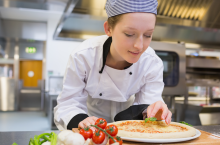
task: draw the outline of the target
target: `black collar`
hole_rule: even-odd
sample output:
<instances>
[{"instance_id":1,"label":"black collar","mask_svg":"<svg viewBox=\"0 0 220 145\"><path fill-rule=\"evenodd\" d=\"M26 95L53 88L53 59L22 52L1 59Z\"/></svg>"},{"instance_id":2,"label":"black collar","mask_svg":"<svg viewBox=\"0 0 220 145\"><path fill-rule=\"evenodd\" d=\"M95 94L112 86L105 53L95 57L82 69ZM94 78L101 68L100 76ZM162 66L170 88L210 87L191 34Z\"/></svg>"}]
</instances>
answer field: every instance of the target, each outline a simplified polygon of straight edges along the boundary
<instances>
[{"instance_id":1,"label":"black collar","mask_svg":"<svg viewBox=\"0 0 220 145\"><path fill-rule=\"evenodd\" d=\"M112 37L109 37L105 42L103 45L103 64L101 70L100 69L99 73L102 73L105 65L106 63L107 56L110 50L110 48L112 41Z\"/></svg>"},{"instance_id":2,"label":"black collar","mask_svg":"<svg viewBox=\"0 0 220 145\"><path fill-rule=\"evenodd\" d=\"M102 73L104 69L104 67L106 63L107 56L110 50L110 48L112 41L112 37L109 37L105 42L103 45L103 62L101 70L100 69L99 73ZM130 66L123 68L125 69L129 68L131 65Z\"/></svg>"}]
</instances>

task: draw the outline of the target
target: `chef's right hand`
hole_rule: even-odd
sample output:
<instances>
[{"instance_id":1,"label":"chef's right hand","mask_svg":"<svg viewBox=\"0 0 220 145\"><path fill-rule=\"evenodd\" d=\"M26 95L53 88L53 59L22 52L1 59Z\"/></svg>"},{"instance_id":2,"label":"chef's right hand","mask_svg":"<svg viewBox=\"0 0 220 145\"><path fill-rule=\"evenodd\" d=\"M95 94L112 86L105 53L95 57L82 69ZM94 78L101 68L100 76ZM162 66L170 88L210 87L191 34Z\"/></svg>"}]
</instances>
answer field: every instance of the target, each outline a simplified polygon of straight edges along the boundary
<instances>
[{"instance_id":1,"label":"chef's right hand","mask_svg":"<svg viewBox=\"0 0 220 145\"><path fill-rule=\"evenodd\" d=\"M89 127L94 131L95 131L95 128L94 127L90 127L90 124L91 125L95 125L95 122L98 118L94 116L90 117L88 117L79 123L78 127L81 128L86 128L88 126Z\"/></svg>"}]
</instances>

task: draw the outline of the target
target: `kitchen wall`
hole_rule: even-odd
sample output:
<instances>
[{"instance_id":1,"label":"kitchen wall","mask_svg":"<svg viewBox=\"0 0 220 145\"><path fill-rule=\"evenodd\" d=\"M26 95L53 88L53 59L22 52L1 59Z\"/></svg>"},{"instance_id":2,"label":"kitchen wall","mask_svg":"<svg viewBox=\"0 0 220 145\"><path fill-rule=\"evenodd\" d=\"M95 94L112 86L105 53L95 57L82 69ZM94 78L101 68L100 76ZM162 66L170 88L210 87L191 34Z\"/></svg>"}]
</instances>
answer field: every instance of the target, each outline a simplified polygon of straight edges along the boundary
<instances>
[{"instance_id":1,"label":"kitchen wall","mask_svg":"<svg viewBox=\"0 0 220 145\"><path fill-rule=\"evenodd\" d=\"M73 50L73 49L77 48L77 47L81 42L68 41L54 40L53 39L53 35L55 31L55 29L60 19L61 15L56 14L48 20L47 25L47 36L46 55L46 90L48 90L48 79L49 75L54 75L63 76L65 72L65 70L68 60L69 56Z\"/></svg>"},{"instance_id":2,"label":"kitchen wall","mask_svg":"<svg viewBox=\"0 0 220 145\"><path fill-rule=\"evenodd\" d=\"M53 35L55 31L55 29L62 15L62 12L54 11L41 10L31 9L26 9L8 8L0 7L0 12L2 20L3 19L11 20L41 22L47 22L47 26L46 45L46 52L45 61L46 65L44 69L44 72L46 80L46 90L48 90L48 71L51 75L64 75L67 62L68 62L68 58L73 49L77 47L81 42L67 41L53 40ZM0 26L1 24L1 18L0 20ZM51 73L52 71L54 73L52 74ZM0 33L2 32L1 30Z\"/></svg>"}]
</instances>

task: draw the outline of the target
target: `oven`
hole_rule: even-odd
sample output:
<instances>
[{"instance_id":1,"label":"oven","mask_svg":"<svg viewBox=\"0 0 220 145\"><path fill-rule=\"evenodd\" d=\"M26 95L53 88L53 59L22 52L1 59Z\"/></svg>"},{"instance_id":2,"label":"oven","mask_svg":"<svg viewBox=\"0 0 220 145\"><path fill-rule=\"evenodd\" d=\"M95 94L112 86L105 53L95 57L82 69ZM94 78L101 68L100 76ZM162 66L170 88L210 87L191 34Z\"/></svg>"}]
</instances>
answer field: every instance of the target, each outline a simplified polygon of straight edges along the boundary
<instances>
[{"instance_id":1,"label":"oven","mask_svg":"<svg viewBox=\"0 0 220 145\"><path fill-rule=\"evenodd\" d=\"M185 50L185 46L181 44L177 44L169 43L162 42L152 41L150 45L156 52L157 55L162 59L164 67L163 75L163 79L165 86L163 92L163 96L185 96L187 92L186 84L185 79L186 67Z\"/></svg>"}]
</instances>

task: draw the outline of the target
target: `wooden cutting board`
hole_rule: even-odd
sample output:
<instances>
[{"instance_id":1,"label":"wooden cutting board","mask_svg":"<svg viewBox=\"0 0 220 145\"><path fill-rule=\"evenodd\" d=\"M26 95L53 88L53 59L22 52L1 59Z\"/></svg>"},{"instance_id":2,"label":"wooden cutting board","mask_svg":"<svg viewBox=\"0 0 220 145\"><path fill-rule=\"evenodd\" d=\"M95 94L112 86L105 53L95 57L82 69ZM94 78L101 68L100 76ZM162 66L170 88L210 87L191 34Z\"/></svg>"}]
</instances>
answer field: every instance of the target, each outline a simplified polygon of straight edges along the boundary
<instances>
[{"instance_id":1,"label":"wooden cutting board","mask_svg":"<svg viewBox=\"0 0 220 145\"><path fill-rule=\"evenodd\" d=\"M160 144L145 143L135 142L123 141L123 145L175 145L173 144L178 145L220 145L220 137L204 131L200 130L199 131L201 132L201 136L195 139L188 141L176 143ZM74 128L76 129L72 129L76 132L78 132L78 129Z\"/></svg>"}]
</instances>

